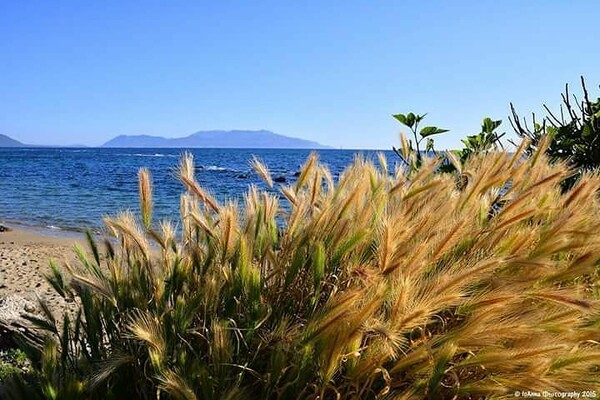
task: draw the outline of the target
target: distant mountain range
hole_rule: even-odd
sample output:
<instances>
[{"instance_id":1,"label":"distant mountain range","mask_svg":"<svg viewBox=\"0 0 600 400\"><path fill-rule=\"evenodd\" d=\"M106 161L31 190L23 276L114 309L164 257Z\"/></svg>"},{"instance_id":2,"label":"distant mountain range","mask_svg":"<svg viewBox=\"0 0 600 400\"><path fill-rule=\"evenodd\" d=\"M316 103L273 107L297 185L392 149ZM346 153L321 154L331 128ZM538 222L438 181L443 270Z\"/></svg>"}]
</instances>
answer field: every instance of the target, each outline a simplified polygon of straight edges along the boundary
<instances>
[{"instance_id":1,"label":"distant mountain range","mask_svg":"<svg viewBox=\"0 0 600 400\"><path fill-rule=\"evenodd\" d=\"M290 137L278 134L265 130L249 131L251 130L235 130L229 131L214 130L210 131L201 131L185 137L177 138L166 138L157 136L141 135L120 135L102 145L102 147L163 147L178 148L187 147L210 148L268 148L307 149L321 149L329 147L313 141Z\"/></svg>"},{"instance_id":2,"label":"distant mountain range","mask_svg":"<svg viewBox=\"0 0 600 400\"><path fill-rule=\"evenodd\" d=\"M166 138L158 136L140 135L120 135L105 143L100 147L125 148L123 147L143 148L256 148L314 149L324 149L329 147L316 142L282 135L265 130L234 130L230 131L216 130L201 131L185 137L177 138ZM20 142L5 135L0 134L0 147L51 147L25 144Z\"/></svg>"},{"instance_id":3,"label":"distant mountain range","mask_svg":"<svg viewBox=\"0 0 600 400\"><path fill-rule=\"evenodd\" d=\"M50 148L54 147L71 148L83 148L88 147L80 144L66 145L38 145L26 144L16 140L6 135L0 134L0 148L13 147L20 147L35 148L33 147L42 148Z\"/></svg>"},{"instance_id":4,"label":"distant mountain range","mask_svg":"<svg viewBox=\"0 0 600 400\"><path fill-rule=\"evenodd\" d=\"M24 144L3 134L0 134L0 147L21 147L25 146Z\"/></svg>"}]
</instances>

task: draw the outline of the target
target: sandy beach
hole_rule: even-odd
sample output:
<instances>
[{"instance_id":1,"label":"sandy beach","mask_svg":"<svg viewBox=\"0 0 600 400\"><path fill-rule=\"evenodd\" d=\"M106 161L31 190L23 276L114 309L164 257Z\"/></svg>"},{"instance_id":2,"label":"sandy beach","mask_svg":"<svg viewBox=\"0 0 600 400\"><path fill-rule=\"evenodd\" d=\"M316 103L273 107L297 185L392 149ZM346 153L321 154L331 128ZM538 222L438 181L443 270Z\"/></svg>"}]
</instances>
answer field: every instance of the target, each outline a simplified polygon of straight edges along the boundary
<instances>
[{"instance_id":1,"label":"sandy beach","mask_svg":"<svg viewBox=\"0 0 600 400\"><path fill-rule=\"evenodd\" d=\"M10 231L0 232L0 318L11 312L10 303L14 303L16 299L23 299L31 303L31 307L37 307L37 297L44 298L54 311L59 312L65 306L64 301L60 298L46 281L44 275L49 272L49 260L53 259L60 265L66 260L71 260L75 259L73 247L76 242L84 245L84 238L58 237L20 228L9 227Z\"/></svg>"},{"instance_id":2,"label":"sandy beach","mask_svg":"<svg viewBox=\"0 0 600 400\"><path fill-rule=\"evenodd\" d=\"M65 260L72 261L76 258L74 254L73 246L77 243L85 245L84 237L62 237L52 236L50 232L46 233L10 226L9 231L5 231L5 225L0 231L0 322L10 324L14 321L30 325L19 317L24 313L40 313L38 297L44 299L56 317L60 321L64 311L74 309L75 304L65 302L46 281L45 276L49 271L49 260L54 259L60 266ZM12 363L6 358L9 350L15 346L10 333L0 330L0 365L5 369ZM5 382L0 379L0 398L5 398L6 394Z\"/></svg>"}]
</instances>

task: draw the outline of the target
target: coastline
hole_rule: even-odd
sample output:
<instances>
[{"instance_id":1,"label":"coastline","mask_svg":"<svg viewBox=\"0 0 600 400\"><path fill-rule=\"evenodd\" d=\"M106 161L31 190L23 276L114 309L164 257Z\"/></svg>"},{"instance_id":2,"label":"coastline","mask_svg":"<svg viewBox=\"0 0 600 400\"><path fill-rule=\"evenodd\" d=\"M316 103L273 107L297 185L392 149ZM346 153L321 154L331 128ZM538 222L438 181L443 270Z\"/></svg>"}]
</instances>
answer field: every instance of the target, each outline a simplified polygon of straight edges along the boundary
<instances>
[{"instance_id":1,"label":"coastline","mask_svg":"<svg viewBox=\"0 0 600 400\"><path fill-rule=\"evenodd\" d=\"M81 243L85 242L85 232L81 232L77 231L58 228L57 229L46 227L9 222L0 222L0 226L8 228L8 231L0 232L0 243L8 239L18 244L27 244L36 243L50 245L64 245L71 246L76 243Z\"/></svg>"},{"instance_id":2,"label":"coastline","mask_svg":"<svg viewBox=\"0 0 600 400\"><path fill-rule=\"evenodd\" d=\"M85 239L85 232L86 231L53 226L47 226L8 219L0 219L0 227L10 228L8 232L3 232L0 228L0 234L10 232L18 232L23 235L30 235L33 240L38 239L42 241L53 238L58 239L65 239L73 241ZM91 232L95 235L99 233L96 230Z\"/></svg>"}]
</instances>

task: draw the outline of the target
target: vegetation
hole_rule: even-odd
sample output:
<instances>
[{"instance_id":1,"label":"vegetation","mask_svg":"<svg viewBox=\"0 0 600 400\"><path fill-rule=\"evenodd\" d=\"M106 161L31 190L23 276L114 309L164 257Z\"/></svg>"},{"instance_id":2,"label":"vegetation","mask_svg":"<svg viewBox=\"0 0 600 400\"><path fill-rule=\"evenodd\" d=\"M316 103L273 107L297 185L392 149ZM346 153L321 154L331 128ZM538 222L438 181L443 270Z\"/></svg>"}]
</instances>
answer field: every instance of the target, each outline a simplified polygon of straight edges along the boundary
<instances>
[{"instance_id":1,"label":"vegetation","mask_svg":"<svg viewBox=\"0 0 600 400\"><path fill-rule=\"evenodd\" d=\"M551 161L565 161L577 172L563 182L563 188L571 188L581 172L596 170L600 165L600 97L593 101L591 100L583 77L581 77L582 94L580 99L575 95L570 94L568 84L562 96L562 103L559 114L553 113L547 105L543 106L546 112L541 121L537 122L535 114L532 114L532 129L528 124L526 119L519 116L513 104L510 104L512 115L509 120L514 130L520 138L530 141L526 152L531 155L538 149L545 138L549 138L551 142L544 148ZM464 148L452 152L463 162L473 154L504 149L501 139L504 135L496 132L502 121L487 117L483 119L481 131L477 134L468 136L462 140ZM434 141L429 136L449 131L435 127L427 127L418 132L418 125L427 114L393 114L394 118L410 129L416 144L416 153L411 139L405 147L409 148L415 159L411 160L398 149L393 148L394 152L408 165L415 169L420 165L421 155L419 144L427 138L426 152L434 152ZM445 172L455 172L453 165L449 160L440 169Z\"/></svg>"},{"instance_id":2,"label":"vegetation","mask_svg":"<svg viewBox=\"0 0 600 400\"><path fill-rule=\"evenodd\" d=\"M396 114L392 116L403 125L409 128L414 140L414 148L412 139L407 140L402 135L402 145L404 149L408 149L410 152L402 152L393 146L393 151L413 170L417 169L422 163L422 158L421 143L426 139L425 153L434 152L434 140L432 136L448 132L448 130L439 128L435 126L428 126L419 130L419 125L427 114L420 115L412 113L405 114Z\"/></svg>"},{"instance_id":3,"label":"vegetation","mask_svg":"<svg viewBox=\"0 0 600 400\"><path fill-rule=\"evenodd\" d=\"M5 382L11 381L17 375L19 375L28 370L28 362L26 354L22 351L18 349L8 349L10 350L0 352L0 387Z\"/></svg>"},{"instance_id":4,"label":"vegetation","mask_svg":"<svg viewBox=\"0 0 600 400\"><path fill-rule=\"evenodd\" d=\"M515 390L563 391L597 387L600 382L599 308L592 295L600 251L599 176L585 171L573 190L562 192L560 182L572 173L564 162L550 163L545 151L550 143L541 139L531 157L522 157L528 145L525 141L513 155L502 151L474 155L463 161L449 152L448 158L466 180L459 191L453 174L437 174L441 158L422 157L419 169L399 168L390 172L383 156L379 166L359 158L335 181L314 154L306 162L295 184L278 188L289 207L280 206L280 197L250 187L242 204L218 202L195 181L192 156L183 156L178 172L187 192L181 196L181 238L171 222L162 222L153 230L150 173L140 171L141 219L127 212L105 220L111 236L101 251L90 237L90 253L77 249L81 265L66 265L66 275L53 263L49 280L58 293L77 302L80 312L57 319L45 306L45 317L32 321L48 332L43 348L23 345L33 363L36 386L14 385L14 398L83 399L239 399L338 398L431 399L511 397ZM254 159L253 165L268 185L273 186L267 166ZM403 139L403 153L410 156L407 139Z\"/></svg>"},{"instance_id":5,"label":"vegetation","mask_svg":"<svg viewBox=\"0 0 600 400\"><path fill-rule=\"evenodd\" d=\"M532 119L533 130L528 125L525 119L521 120L511 103L512 114L511 123L515 131L520 137L529 139L531 143L530 152L535 152L544 136L550 136L552 140L546 151L553 160L566 160L576 171L588 171L600 167L600 98L591 101L583 77L581 77L582 95L580 100L574 94L571 98L567 84L561 97L563 103L560 108L560 114L553 113L545 104L544 108L547 113L539 124L534 113ZM566 187L573 186L577 175L566 181Z\"/></svg>"},{"instance_id":6,"label":"vegetation","mask_svg":"<svg viewBox=\"0 0 600 400\"><path fill-rule=\"evenodd\" d=\"M420 115L412 113L407 114L396 114L392 116L405 126L410 129L414 139L415 147L412 140L407 140L402 135L402 146L400 149L393 147L393 151L403 162L407 166L413 171L417 170L420 166L422 162L422 154L420 145L423 140L427 140L424 152L429 155L438 155L438 152L434 149L435 144L434 140L431 136L443 133L450 131L433 126L429 126L418 130L419 123L424 119L427 114ZM488 117L483 119L481 130L478 134L468 135L465 139L461 140L464 146L462 150L453 150L452 152L463 164L471 155L478 154L504 149L500 139L506 134L498 133L497 129L501 124L502 120L495 120ZM447 158L440 165L441 172L456 172L455 164Z\"/></svg>"},{"instance_id":7,"label":"vegetation","mask_svg":"<svg viewBox=\"0 0 600 400\"><path fill-rule=\"evenodd\" d=\"M462 149L455 152L458 155L462 162L465 162L471 155L485 153L491 151L497 151L503 149L503 146L500 140L506 133L498 133L497 130L503 121L499 120L493 120L487 116L483 120L480 132L476 134L467 136L462 142L466 146Z\"/></svg>"}]
</instances>

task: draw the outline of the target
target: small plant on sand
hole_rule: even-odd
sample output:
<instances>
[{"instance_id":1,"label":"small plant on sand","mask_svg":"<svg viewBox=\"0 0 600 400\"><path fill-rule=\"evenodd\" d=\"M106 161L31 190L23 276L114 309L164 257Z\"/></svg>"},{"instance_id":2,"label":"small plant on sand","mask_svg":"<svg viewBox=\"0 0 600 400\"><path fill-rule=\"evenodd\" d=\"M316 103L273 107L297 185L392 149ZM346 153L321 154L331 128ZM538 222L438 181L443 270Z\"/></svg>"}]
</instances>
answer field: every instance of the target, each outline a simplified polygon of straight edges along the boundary
<instances>
[{"instance_id":1,"label":"small plant on sand","mask_svg":"<svg viewBox=\"0 0 600 400\"><path fill-rule=\"evenodd\" d=\"M18 349L11 349L7 351L3 351L0 355L0 383L7 381L11 379L16 375L21 374L27 367L27 359L26 354L22 351Z\"/></svg>"},{"instance_id":2,"label":"small plant on sand","mask_svg":"<svg viewBox=\"0 0 600 400\"><path fill-rule=\"evenodd\" d=\"M220 203L195 181L192 156L183 156L178 172L186 190L181 199L181 237L170 222L153 225L150 173L140 171L141 220L127 212L105 220L111 236L102 250L91 239L89 254L78 248L79 265L65 265L66 275L54 264L48 279L60 295L74 300L80 309L59 319L50 313L33 321L48 332L43 348L28 347L38 385L15 387L14 396L55 399L378 399L510 398L516 390L563 391L597 387L600 382L599 309L585 282L600 257L599 176L585 173L572 190L562 193L559 182L571 173L564 163L548 164L544 142L529 158L523 157L526 142L513 154L494 152L473 156L457 167L466 178L465 186L458 191L453 174L436 174L441 159L424 157L419 170L409 175L404 167L390 172L383 156L379 166L358 157L336 181L314 154L306 161L296 183L279 187L280 197L251 187L241 203ZM268 185L273 185L268 169L257 159L253 165ZM501 195L502 207L490 215L490 206Z\"/></svg>"}]
</instances>

